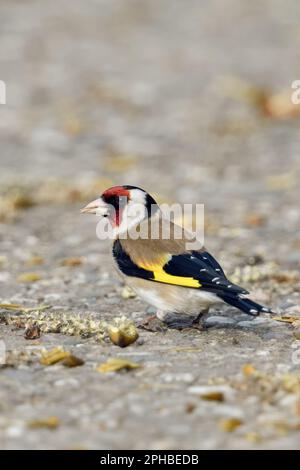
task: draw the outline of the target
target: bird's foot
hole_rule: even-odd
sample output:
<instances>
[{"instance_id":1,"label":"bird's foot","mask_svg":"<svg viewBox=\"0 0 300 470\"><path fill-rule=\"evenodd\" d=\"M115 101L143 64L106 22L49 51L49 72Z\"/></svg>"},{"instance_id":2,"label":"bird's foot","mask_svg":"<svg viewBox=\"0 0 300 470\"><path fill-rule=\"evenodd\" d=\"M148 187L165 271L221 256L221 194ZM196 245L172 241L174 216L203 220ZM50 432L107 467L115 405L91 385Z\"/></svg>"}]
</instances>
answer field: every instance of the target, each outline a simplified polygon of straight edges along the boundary
<instances>
[{"instance_id":1,"label":"bird's foot","mask_svg":"<svg viewBox=\"0 0 300 470\"><path fill-rule=\"evenodd\" d=\"M195 329L201 331L207 330L207 326L205 324L205 319L206 315L209 311L208 308L201 311L196 317L194 316L183 314L170 314L164 317L164 321L169 328L174 328L179 330L190 329Z\"/></svg>"},{"instance_id":2,"label":"bird's foot","mask_svg":"<svg viewBox=\"0 0 300 470\"><path fill-rule=\"evenodd\" d=\"M138 328L153 332L164 332L168 329L176 329L180 331L187 329L195 329L199 331L203 331L207 329L204 322L205 318L205 314L209 313L207 309L200 312L196 317L190 315L174 313L168 313L158 310L155 315L151 315L145 318L142 322L138 324Z\"/></svg>"},{"instance_id":3,"label":"bird's foot","mask_svg":"<svg viewBox=\"0 0 300 470\"><path fill-rule=\"evenodd\" d=\"M201 331L207 330L202 319L203 313L207 313L206 312L202 312L196 317L188 315L173 314L165 315L164 322L168 328L173 329L181 330L190 329L195 329Z\"/></svg>"},{"instance_id":4,"label":"bird's foot","mask_svg":"<svg viewBox=\"0 0 300 470\"><path fill-rule=\"evenodd\" d=\"M162 332L166 331L167 328L165 324L155 315L151 315L151 316L146 317L143 321L138 324L138 328L153 332Z\"/></svg>"}]
</instances>

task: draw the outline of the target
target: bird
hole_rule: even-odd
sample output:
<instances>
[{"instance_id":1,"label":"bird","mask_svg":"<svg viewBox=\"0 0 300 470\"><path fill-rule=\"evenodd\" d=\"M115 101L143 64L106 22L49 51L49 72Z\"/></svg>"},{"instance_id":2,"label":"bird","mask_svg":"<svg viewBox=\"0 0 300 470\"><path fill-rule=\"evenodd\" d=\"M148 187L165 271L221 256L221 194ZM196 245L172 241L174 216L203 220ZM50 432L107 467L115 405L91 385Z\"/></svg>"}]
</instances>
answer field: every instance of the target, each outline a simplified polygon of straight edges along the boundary
<instances>
[{"instance_id":1,"label":"bird","mask_svg":"<svg viewBox=\"0 0 300 470\"><path fill-rule=\"evenodd\" d=\"M150 194L137 186L127 185L109 187L97 198L81 209L82 213L95 214L107 222L111 230L113 262L117 271L126 284L141 298L156 309L156 317L163 322L168 323L168 318L173 318L169 325L174 328L199 324L211 307L225 303L251 316L258 316L261 312L273 313L271 309L248 298L249 291L231 282L226 276L220 264L204 247L191 245L192 235L187 230L168 220L169 228L168 237L163 236L163 228L166 221L158 204ZM182 236L178 238L178 229Z\"/></svg>"}]
</instances>

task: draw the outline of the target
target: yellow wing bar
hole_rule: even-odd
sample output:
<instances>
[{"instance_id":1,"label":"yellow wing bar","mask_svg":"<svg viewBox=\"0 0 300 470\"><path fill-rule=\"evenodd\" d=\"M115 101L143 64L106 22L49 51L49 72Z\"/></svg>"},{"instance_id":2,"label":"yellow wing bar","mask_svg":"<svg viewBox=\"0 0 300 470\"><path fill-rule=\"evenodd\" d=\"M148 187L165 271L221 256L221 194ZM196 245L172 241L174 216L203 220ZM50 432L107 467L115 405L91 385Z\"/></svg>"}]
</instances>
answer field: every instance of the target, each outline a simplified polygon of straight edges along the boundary
<instances>
[{"instance_id":1,"label":"yellow wing bar","mask_svg":"<svg viewBox=\"0 0 300 470\"><path fill-rule=\"evenodd\" d=\"M192 277L175 276L165 272L162 266L155 264L147 264L139 263L139 267L149 271L153 272L155 281L170 284L181 286L198 288L201 287L201 283L196 279Z\"/></svg>"}]
</instances>

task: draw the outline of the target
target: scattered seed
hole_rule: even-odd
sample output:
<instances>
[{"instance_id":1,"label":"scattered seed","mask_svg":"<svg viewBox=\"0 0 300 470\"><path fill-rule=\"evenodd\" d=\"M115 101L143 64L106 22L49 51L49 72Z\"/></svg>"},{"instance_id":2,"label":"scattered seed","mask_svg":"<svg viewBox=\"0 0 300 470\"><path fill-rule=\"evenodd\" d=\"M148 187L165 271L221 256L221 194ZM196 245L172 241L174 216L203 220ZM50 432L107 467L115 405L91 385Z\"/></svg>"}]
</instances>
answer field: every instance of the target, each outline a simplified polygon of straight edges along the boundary
<instances>
[{"instance_id":1,"label":"scattered seed","mask_svg":"<svg viewBox=\"0 0 300 470\"><path fill-rule=\"evenodd\" d=\"M80 366L84 364L84 361L80 358L71 354L67 356L63 359L62 363L65 367L69 367L70 368Z\"/></svg>"},{"instance_id":2,"label":"scattered seed","mask_svg":"<svg viewBox=\"0 0 300 470\"><path fill-rule=\"evenodd\" d=\"M28 340L34 340L40 338L41 334L41 330L40 330L39 326L34 324L35 325L29 325L25 330L24 334L24 338Z\"/></svg>"},{"instance_id":3,"label":"scattered seed","mask_svg":"<svg viewBox=\"0 0 300 470\"><path fill-rule=\"evenodd\" d=\"M172 351L177 352L182 352L193 353L202 352L203 350L202 348L184 347L176 347L178 348L172 349Z\"/></svg>"},{"instance_id":4,"label":"scattered seed","mask_svg":"<svg viewBox=\"0 0 300 470\"><path fill-rule=\"evenodd\" d=\"M61 259L60 265L63 266L73 267L82 265L84 261L82 257L69 257L71 258L66 258L62 260Z\"/></svg>"},{"instance_id":5,"label":"scattered seed","mask_svg":"<svg viewBox=\"0 0 300 470\"><path fill-rule=\"evenodd\" d=\"M129 299L134 298L136 297L136 293L128 286L125 286L122 291L122 295L121 293L123 299Z\"/></svg>"},{"instance_id":6,"label":"scattered seed","mask_svg":"<svg viewBox=\"0 0 300 470\"><path fill-rule=\"evenodd\" d=\"M20 210L27 209L33 206L34 206L34 202L30 195L20 192L16 192L14 196L11 199L11 205L14 210Z\"/></svg>"},{"instance_id":7,"label":"scattered seed","mask_svg":"<svg viewBox=\"0 0 300 470\"><path fill-rule=\"evenodd\" d=\"M296 322L300 320L300 317L298 316L293 316L285 315L281 317L278 317L278 316L271 318L276 321L288 323L292 323Z\"/></svg>"},{"instance_id":8,"label":"scattered seed","mask_svg":"<svg viewBox=\"0 0 300 470\"><path fill-rule=\"evenodd\" d=\"M249 432L245 435L245 439L250 442L254 443L258 443L262 441L262 439L261 435L256 432Z\"/></svg>"},{"instance_id":9,"label":"scattered seed","mask_svg":"<svg viewBox=\"0 0 300 470\"><path fill-rule=\"evenodd\" d=\"M31 283L39 281L41 279L41 275L37 273L31 272L27 272L29 273L24 273L20 275L17 279L18 282L23 283Z\"/></svg>"},{"instance_id":10,"label":"scattered seed","mask_svg":"<svg viewBox=\"0 0 300 470\"><path fill-rule=\"evenodd\" d=\"M201 399L205 400L210 401L224 402L224 395L222 392L216 391L210 391L212 392L205 393L201 395Z\"/></svg>"},{"instance_id":11,"label":"scattered seed","mask_svg":"<svg viewBox=\"0 0 300 470\"><path fill-rule=\"evenodd\" d=\"M134 324L124 316L117 318L111 323L107 325L107 330L109 337L113 344L117 345L123 348L133 343L137 340L139 336L136 328Z\"/></svg>"},{"instance_id":12,"label":"scattered seed","mask_svg":"<svg viewBox=\"0 0 300 470\"><path fill-rule=\"evenodd\" d=\"M255 368L252 364L245 364L242 369L244 375L247 376L251 376L255 374L257 372Z\"/></svg>"},{"instance_id":13,"label":"scattered seed","mask_svg":"<svg viewBox=\"0 0 300 470\"><path fill-rule=\"evenodd\" d=\"M194 403L188 403L185 405L185 409L186 413L190 414L193 413L196 408L196 404Z\"/></svg>"},{"instance_id":14,"label":"scattered seed","mask_svg":"<svg viewBox=\"0 0 300 470\"><path fill-rule=\"evenodd\" d=\"M219 425L222 430L226 432L232 432L244 423L240 419L234 418L228 418L230 419L225 419L220 421Z\"/></svg>"},{"instance_id":15,"label":"scattered seed","mask_svg":"<svg viewBox=\"0 0 300 470\"><path fill-rule=\"evenodd\" d=\"M44 264L44 259L40 256L35 255L35 256L30 257L26 262L27 266L33 266L40 265Z\"/></svg>"},{"instance_id":16,"label":"scattered seed","mask_svg":"<svg viewBox=\"0 0 300 470\"><path fill-rule=\"evenodd\" d=\"M287 190L291 188L297 184L297 180L294 173L292 172L288 172L290 173L282 173L268 176L267 181L266 179L267 188L272 191L278 191Z\"/></svg>"},{"instance_id":17,"label":"scattered seed","mask_svg":"<svg viewBox=\"0 0 300 470\"><path fill-rule=\"evenodd\" d=\"M42 356L40 360L40 363L44 365L52 365L62 361L69 356L70 356L70 353L66 351L59 347L53 349L42 354Z\"/></svg>"},{"instance_id":18,"label":"scattered seed","mask_svg":"<svg viewBox=\"0 0 300 470\"><path fill-rule=\"evenodd\" d=\"M0 304L0 309L9 310L19 311L23 313L37 312L41 312L50 308L52 307L49 305L40 305L36 307L25 307L19 304Z\"/></svg>"},{"instance_id":19,"label":"scattered seed","mask_svg":"<svg viewBox=\"0 0 300 470\"><path fill-rule=\"evenodd\" d=\"M264 225L265 221L266 221L264 216L260 214L254 213L250 214L249 214L246 219L246 224L253 227L258 227Z\"/></svg>"},{"instance_id":20,"label":"scattered seed","mask_svg":"<svg viewBox=\"0 0 300 470\"><path fill-rule=\"evenodd\" d=\"M54 416L50 416L50 417L34 420L33 420L28 423L28 427L31 429L45 428L48 429L55 429L60 425L60 421L58 417Z\"/></svg>"},{"instance_id":21,"label":"scattered seed","mask_svg":"<svg viewBox=\"0 0 300 470\"><path fill-rule=\"evenodd\" d=\"M103 373L110 372L114 372L122 370L129 370L136 369L141 367L141 365L122 358L109 358L106 363L101 364L96 370Z\"/></svg>"}]
</instances>

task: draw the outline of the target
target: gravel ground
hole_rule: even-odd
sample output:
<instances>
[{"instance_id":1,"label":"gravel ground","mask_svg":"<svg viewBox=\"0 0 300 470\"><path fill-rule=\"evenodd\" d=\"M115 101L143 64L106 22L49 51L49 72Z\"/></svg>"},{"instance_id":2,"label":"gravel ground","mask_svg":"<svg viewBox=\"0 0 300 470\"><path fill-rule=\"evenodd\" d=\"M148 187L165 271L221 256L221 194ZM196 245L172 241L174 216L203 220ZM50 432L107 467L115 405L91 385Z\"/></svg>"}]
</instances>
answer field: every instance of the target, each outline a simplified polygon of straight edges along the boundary
<instances>
[{"instance_id":1,"label":"gravel ground","mask_svg":"<svg viewBox=\"0 0 300 470\"><path fill-rule=\"evenodd\" d=\"M0 337L6 346L7 362L0 370L0 448L161 449L300 448L300 331L300 300L299 285L300 238L299 193L300 159L299 109L290 103L291 82L300 78L299 56L300 38L298 1L226 1L226 8L218 1L98 0L49 2L8 0L1 3L0 79L7 83L7 105L0 105L1 170L0 177L0 302L32 307L48 304L51 308L33 315L45 322L40 339L24 339L24 322L30 313L0 309ZM205 203L206 246L220 261L228 273L253 293L253 298L270 306L287 321L276 321L265 314L254 320L229 307L212 310L206 320L207 330L165 330L154 332L139 329L139 340L124 349L89 333L88 321L110 320L123 314L137 324L145 317L147 306L136 298L126 299L111 265L108 242L96 239L95 218L79 215L79 208L107 186L122 183L142 186L162 201ZM40 363L41 350L62 347L85 361L82 366L68 368L60 363L47 366ZM142 365L136 370L105 373L97 370L98 365L118 356ZM74 316L82 327L81 335L68 323Z\"/></svg>"}]
</instances>

